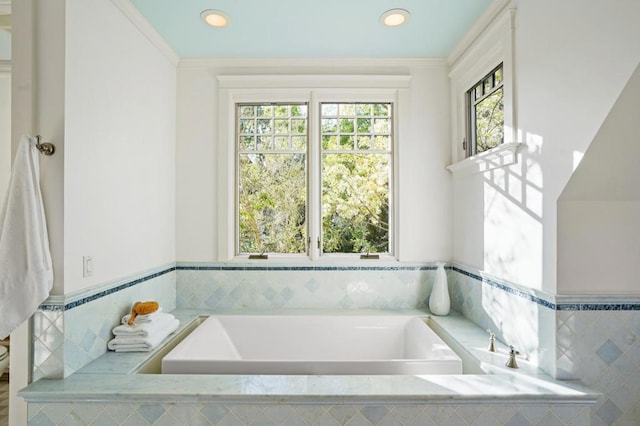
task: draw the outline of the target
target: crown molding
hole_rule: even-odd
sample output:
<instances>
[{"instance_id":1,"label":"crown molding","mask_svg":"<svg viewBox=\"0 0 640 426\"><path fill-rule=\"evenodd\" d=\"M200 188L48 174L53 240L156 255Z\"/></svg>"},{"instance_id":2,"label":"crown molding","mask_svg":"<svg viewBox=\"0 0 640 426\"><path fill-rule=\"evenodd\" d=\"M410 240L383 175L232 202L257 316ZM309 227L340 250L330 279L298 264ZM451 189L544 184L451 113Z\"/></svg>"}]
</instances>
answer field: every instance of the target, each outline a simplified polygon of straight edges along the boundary
<instances>
[{"instance_id":1,"label":"crown molding","mask_svg":"<svg viewBox=\"0 0 640 426\"><path fill-rule=\"evenodd\" d=\"M149 40L172 65L177 66L180 58L174 50L168 45L164 39L129 0L111 0L111 1L139 31L142 34Z\"/></svg>"},{"instance_id":2,"label":"crown molding","mask_svg":"<svg viewBox=\"0 0 640 426\"><path fill-rule=\"evenodd\" d=\"M511 4L511 0L494 0L476 21L453 49L447 59L450 65L454 64L480 36L502 12L505 8Z\"/></svg>"},{"instance_id":3,"label":"crown molding","mask_svg":"<svg viewBox=\"0 0 640 426\"><path fill-rule=\"evenodd\" d=\"M275 68L280 70L294 68L298 69L305 68L315 69L324 68L330 69L334 72L347 68L370 67L385 67L391 69L396 69L404 72L404 68L417 67L440 67L448 65L446 58L344 58L340 57L328 58L321 58L186 58L180 60L179 67L184 68L194 67L199 68Z\"/></svg>"}]
</instances>

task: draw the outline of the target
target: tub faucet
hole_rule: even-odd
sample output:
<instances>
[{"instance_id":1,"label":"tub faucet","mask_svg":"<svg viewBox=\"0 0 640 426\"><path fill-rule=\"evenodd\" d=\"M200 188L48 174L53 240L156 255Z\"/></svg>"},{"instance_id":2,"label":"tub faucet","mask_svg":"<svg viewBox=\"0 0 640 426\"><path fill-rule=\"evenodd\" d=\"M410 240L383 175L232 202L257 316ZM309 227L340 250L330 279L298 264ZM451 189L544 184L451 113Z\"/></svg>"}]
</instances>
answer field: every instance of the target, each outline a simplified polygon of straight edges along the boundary
<instances>
[{"instance_id":1,"label":"tub faucet","mask_svg":"<svg viewBox=\"0 0 640 426\"><path fill-rule=\"evenodd\" d=\"M495 333L493 333L490 329L486 329L489 334L489 344L488 351L492 352L496 352L495 341Z\"/></svg>"},{"instance_id":2,"label":"tub faucet","mask_svg":"<svg viewBox=\"0 0 640 426\"><path fill-rule=\"evenodd\" d=\"M509 357L509 358L506 364L505 364L507 367L516 369L519 368L516 361L516 355L517 355L521 354L519 352L515 350L513 346L510 346Z\"/></svg>"}]
</instances>

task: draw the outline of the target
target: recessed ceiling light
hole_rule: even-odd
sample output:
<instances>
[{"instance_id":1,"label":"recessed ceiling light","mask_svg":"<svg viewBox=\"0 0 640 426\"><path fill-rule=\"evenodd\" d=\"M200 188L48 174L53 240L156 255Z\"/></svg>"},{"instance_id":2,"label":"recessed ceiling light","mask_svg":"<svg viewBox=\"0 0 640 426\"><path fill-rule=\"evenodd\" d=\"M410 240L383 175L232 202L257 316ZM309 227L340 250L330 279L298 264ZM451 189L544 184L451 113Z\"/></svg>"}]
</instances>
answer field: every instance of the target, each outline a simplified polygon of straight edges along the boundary
<instances>
[{"instance_id":1,"label":"recessed ceiling light","mask_svg":"<svg viewBox=\"0 0 640 426\"><path fill-rule=\"evenodd\" d=\"M205 10L201 13L201 17L205 23L211 26L219 28L227 26L229 22L229 18L227 16L224 12L218 10L214 10L210 9L211 10Z\"/></svg>"},{"instance_id":2,"label":"recessed ceiling light","mask_svg":"<svg viewBox=\"0 0 640 426\"><path fill-rule=\"evenodd\" d=\"M410 18L410 14L407 10L403 9L392 9L383 13L380 17L380 23L386 26L394 27L399 26L405 23Z\"/></svg>"}]
</instances>

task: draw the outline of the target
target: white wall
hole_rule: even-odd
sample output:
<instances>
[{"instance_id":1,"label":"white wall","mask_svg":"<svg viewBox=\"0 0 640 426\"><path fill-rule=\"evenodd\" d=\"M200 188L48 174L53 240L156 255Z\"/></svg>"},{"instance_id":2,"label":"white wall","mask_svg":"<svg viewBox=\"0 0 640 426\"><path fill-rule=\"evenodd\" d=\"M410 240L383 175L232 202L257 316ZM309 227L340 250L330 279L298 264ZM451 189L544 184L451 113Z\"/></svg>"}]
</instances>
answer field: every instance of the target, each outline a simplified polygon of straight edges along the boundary
<instances>
[{"instance_id":1,"label":"white wall","mask_svg":"<svg viewBox=\"0 0 640 426\"><path fill-rule=\"evenodd\" d=\"M3 65L0 60L0 205L3 203L7 188L10 175L12 157L11 152L11 75L10 68L8 64L3 69Z\"/></svg>"},{"instance_id":2,"label":"white wall","mask_svg":"<svg viewBox=\"0 0 640 426\"><path fill-rule=\"evenodd\" d=\"M614 106L561 195L558 204L558 289L563 293L640 294L640 288L637 273L637 262L640 257L640 185L638 185L640 148L640 67L639 66Z\"/></svg>"},{"instance_id":3,"label":"white wall","mask_svg":"<svg viewBox=\"0 0 640 426\"><path fill-rule=\"evenodd\" d=\"M175 233L175 144L176 68L123 14L112 2L100 0L67 0L66 9L65 137L64 252L64 293L74 292L90 286L174 261ZM83 278L83 256L93 256L94 276Z\"/></svg>"},{"instance_id":4,"label":"white wall","mask_svg":"<svg viewBox=\"0 0 640 426\"><path fill-rule=\"evenodd\" d=\"M439 60L311 60L182 61L178 71L178 117L176 215L176 256L178 261L212 261L225 260L218 251L218 195L216 190L220 176L217 169L219 144L229 142L218 140L217 112L217 75L263 74L268 75L286 74L327 75L398 74L411 76L410 88L400 107L400 134L398 143L399 175L399 216L400 261L423 261L448 260L451 256L451 212L450 177L445 168L451 152L446 142L449 138L449 108L447 70L446 62Z\"/></svg>"},{"instance_id":5,"label":"white wall","mask_svg":"<svg viewBox=\"0 0 640 426\"><path fill-rule=\"evenodd\" d=\"M559 2L542 0L534 2L516 1L514 100L517 126L520 141L525 143L519 163L496 173L477 174L455 183L455 228L476 230L455 240L454 260L486 271L507 280L553 293L563 291L563 287L556 285L557 239L557 200L574 169L574 162L585 152L640 59L640 3L634 0L623 0L612 6L610 2L599 0L576 0Z\"/></svg>"}]
</instances>

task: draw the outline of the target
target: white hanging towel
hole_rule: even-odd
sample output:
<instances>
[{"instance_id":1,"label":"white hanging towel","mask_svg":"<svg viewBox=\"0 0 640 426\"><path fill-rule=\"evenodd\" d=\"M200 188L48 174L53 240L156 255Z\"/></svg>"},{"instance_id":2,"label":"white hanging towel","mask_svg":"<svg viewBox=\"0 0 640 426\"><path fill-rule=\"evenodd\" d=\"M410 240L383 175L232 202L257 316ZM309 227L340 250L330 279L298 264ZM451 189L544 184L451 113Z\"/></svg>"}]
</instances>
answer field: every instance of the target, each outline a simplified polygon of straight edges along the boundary
<instances>
[{"instance_id":1,"label":"white hanging towel","mask_svg":"<svg viewBox=\"0 0 640 426\"><path fill-rule=\"evenodd\" d=\"M34 313L38 307L48 296L53 284L53 271L43 203L39 183L39 154L33 138L22 135L14 161L7 194L0 215L0 338L7 336Z\"/></svg>"}]
</instances>

